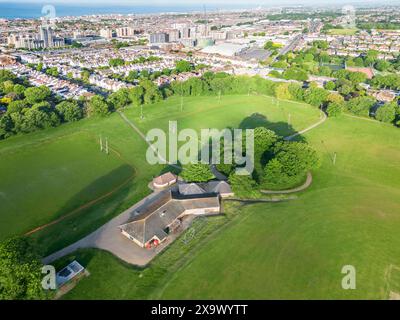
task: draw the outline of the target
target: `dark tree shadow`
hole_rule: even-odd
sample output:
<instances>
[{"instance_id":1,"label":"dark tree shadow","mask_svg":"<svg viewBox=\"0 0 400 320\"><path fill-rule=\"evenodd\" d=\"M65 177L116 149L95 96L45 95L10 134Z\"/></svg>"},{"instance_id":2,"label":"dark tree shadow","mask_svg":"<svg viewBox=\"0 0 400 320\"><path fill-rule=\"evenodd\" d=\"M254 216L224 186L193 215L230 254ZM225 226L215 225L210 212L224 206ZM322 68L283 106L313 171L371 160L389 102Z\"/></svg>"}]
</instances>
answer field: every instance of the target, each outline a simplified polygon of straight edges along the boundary
<instances>
[{"instance_id":1,"label":"dark tree shadow","mask_svg":"<svg viewBox=\"0 0 400 320\"><path fill-rule=\"evenodd\" d=\"M134 176L134 168L126 164L124 164L104 175L98 178L92 182L73 196L74 197L70 198L60 210L58 216L67 213L80 207L95 199L100 197L116 188L120 185L130 177ZM101 190L101 194L99 194L98 188L105 185L110 185L110 188Z\"/></svg>"},{"instance_id":2,"label":"dark tree shadow","mask_svg":"<svg viewBox=\"0 0 400 320\"><path fill-rule=\"evenodd\" d=\"M270 130L274 131L282 139L285 137L291 136L298 133L291 124L283 122L275 122L269 121L265 115L258 113L253 113L253 114L243 119L238 127L243 130L250 129L254 129L258 127L263 127ZM257 159L255 159L254 168L252 176L255 181L260 182L262 174L262 170L265 166L274 156L272 150L267 150ZM297 135L294 140L300 142L306 142L306 139L301 135Z\"/></svg>"},{"instance_id":3,"label":"dark tree shadow","mask_svg":"<svg viewBox=\"0 0 400 320\"><path fill-rule=\"evenodd\" d=\"M284 122L273 122L269 121L265 115L258 113L253 113L253 114L243 119L238 127L243 130L248 129L254 129L258 127L264 127L273 131L278 135L282 137L290 136L297 133L291 124ZM296 141L300 141L305 142L305 138L300 135L296 137Z\"/></svg>"},{"instance_id":4,"label":"dark tree shadow","mask_svg":"<svg viewBox=\"0 0 400 320\"><path fill-rule=\"evenodd\" d=\"M176 165L171 165L169 164L164 167L160 172L159 175L166 174L164 173L170 172L176 175L179 175L182 171L182 165L180 161L178 161Z\"/></svg>"},{"instance_id":5,"label":"dark tree shadow","mask_svg":"<svg viewBox=\"0 0 400 320\"><path fill-rule=\"evenodd\" d=\"M39 252L43 257L55 252L79 240L97 229L107 222L116 215L123 212L126 208L121 204L125 203L131 184L135 172L133 167L125 164L96 179L69 199L58 212L57 217L42 229L38 231L30 236L31 240L35 242ZM102 190L99 194L98 187L105 184L110 185L109 190Z\"/></svg>"},{"instance_id":6,"label":"dark tree shadow","mask_svg":"<svg viewBox=\"0 0 400 320\"><path fill-rule=\"evenodd\" d=\"M282 139L285 137L291 136L298 133L291 124L284 122L275 122L269 121L265 115L258 113L254 113L243 119L240 123L238 129L246 130L247 129L254 129L258 127L263 127L273 131ZM262 174L261 169L270 161L273 156L272 150L267 150L260 158L256 159L254 165L255 169L252 174L255 180L259 181ZM209 143L202 146L199 150L197 159L201 160L202 151L207 151L210 156L208 160L211 164L213 150L212 149L212 138L209 138ZM179 175L182 170L182 166L178 162L179 168L169 165L164 168L160 173L160 175L169 171ZM299 142L306 142L306 139L302 135L298 135L292 140ZM223 161L223 139L221 139L220 160ZM227 127L228 130L233 131L234 127ZM242 167L245 165L238 165L238 167ZM243 150L243 156L245 151ZM208 148L208 150L204 149Z\"/></svg>"}]
</instances>

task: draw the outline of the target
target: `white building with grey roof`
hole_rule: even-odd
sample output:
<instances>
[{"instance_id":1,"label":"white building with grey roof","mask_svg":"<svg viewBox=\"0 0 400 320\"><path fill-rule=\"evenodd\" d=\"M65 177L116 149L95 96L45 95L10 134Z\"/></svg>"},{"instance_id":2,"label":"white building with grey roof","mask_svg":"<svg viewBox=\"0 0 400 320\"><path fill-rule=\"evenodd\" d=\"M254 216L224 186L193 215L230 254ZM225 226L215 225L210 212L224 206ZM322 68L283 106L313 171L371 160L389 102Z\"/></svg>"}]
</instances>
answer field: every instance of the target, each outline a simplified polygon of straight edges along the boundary
<instances>
[{"instance_id":1,"label":"white building with grey roof","mask_svg":"<svg viewBox=\"0 0 400 320\"><path fill-rule=\"evenodd\" d=\"M173 232L180 227L182 220L185 216L192 215L200 216L216 214L220 214L220 203L218 195L212 194L197 195L196 197L181 197L177 198L173 196L171 191L160 192L158 196L150 202L145 204L140 207L133 213L133 217L131 221L119 227L123 235L127 237L141 247L148 248L155 246L166 240L170 232Z\"/></svg>"}]
</instances>

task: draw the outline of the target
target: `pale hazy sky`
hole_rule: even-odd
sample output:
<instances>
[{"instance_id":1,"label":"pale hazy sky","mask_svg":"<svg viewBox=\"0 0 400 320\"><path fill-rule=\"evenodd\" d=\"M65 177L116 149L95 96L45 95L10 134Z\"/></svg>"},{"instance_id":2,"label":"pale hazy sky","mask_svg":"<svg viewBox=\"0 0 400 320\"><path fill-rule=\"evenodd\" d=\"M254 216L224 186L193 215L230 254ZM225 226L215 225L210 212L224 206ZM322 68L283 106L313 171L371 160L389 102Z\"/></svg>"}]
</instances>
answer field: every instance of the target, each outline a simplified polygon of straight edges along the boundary
<instances>
[{"instance_id":1,"label":"pale hazy sky","mask_svg":"<svg viewBox=\"0 0 400 320\"><path fill-rule=\"evenodd\" d=\"M26 2L45 4L72 4L76 5L79 4L88 6L105 5L111 6L116 5L138 5L159 6L194 5L204 5L202 4L215 5L254 5L267 6L292 5L296 4L301 5L307 5L314 4L331 6L337 4L361 4L392 4L399 3L399 0L319 0L146 0L78 0L4 0L0 0L0 2L19 3L28 3Z\"/></svg>"}]
</instances>

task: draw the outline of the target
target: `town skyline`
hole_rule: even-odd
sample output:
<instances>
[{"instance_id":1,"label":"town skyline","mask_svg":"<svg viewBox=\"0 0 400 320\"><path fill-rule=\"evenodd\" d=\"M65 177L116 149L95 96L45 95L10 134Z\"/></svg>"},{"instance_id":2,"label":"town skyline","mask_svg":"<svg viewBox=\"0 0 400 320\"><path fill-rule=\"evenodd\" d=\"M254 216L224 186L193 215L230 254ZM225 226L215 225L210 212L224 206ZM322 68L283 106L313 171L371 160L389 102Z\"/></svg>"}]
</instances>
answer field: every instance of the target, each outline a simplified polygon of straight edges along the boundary
<instances>
[{"instance_id":1,"label":"town skyline","mask_svg":"<svg viewBox=\"0 0 400 320\"><path fill-rule=\"evenodd\" d=\"M93 4L93 2L89 0L53 0L49 2L41 0L0 0L0 3L24 3L45 4L82 5L94 7L99 6L105 6L107 5L111 7L117 5L129 6L144 5L151 7L156 6L191 6L195 5L201 7L204 5L233 6L247 5L256 6L266 6L270 7L295 6L311 5L326 6L344 5L346 4L351 5L358 4L363 5L378 4L383 5L399 3L399 0L385 0L381 1L375 0L335 0L331 1L327 0L302 0L298 1L294 0L283 0L278 3L272 0L250 0L246 1L242 0L232 0L228 2L225 0L204 0L200 2L195 0L175 0L171 1L165 0L153 0L149 5L149 1L139 0L118 0L113 2L113 5L109 5L109 2L105 0L100 0Z\"/></svg>"},{"instance_id":2,"label":"town skyline","mask_svg":"<svg viewBox=\"0 0 400 320\"><path fill-rule=\"evenodd\" d=\"M216 300L205 311L235 315L245 311L234 307L229 300L248 301L249 310L254 310L251 300L400 300L400 16L400 7L391 2L361 1L307 1L300 2L244 1L157 1L149 5L141 1L122 1L112 5L85 1L0 2L0 300L107 300L152 300L131 310L150 316L147 304L153 306L152 314L176 314L177 309L156 299L178 299L182 318L194 311L193 305L186 310L183 305L189 300L229 299L223 307Z\"/></svg>"}]
</instances>

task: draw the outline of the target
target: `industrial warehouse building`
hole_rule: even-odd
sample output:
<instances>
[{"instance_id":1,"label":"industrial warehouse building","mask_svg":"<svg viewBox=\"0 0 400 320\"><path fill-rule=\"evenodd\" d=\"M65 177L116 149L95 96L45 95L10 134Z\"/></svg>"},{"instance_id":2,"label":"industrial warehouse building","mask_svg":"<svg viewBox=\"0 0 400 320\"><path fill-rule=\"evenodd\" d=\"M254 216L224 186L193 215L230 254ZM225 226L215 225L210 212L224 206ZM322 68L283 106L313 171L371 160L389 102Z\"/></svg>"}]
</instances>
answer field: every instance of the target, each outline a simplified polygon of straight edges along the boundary
<instances>
[{"instance_id":1,"label":"industrial warehouse building","mask_svg":"<svg viewBox=\"0 0 400 320\"><path fill-rule=\"evenodd\" d=\"M223 56L227 56L232 57L237 55L241 53L247 49L248 45L244 44L228 43L224 43L212 46L208 46L201 50L202 53L211 54L217 54Z\"/></svg>"}]
</instances>

